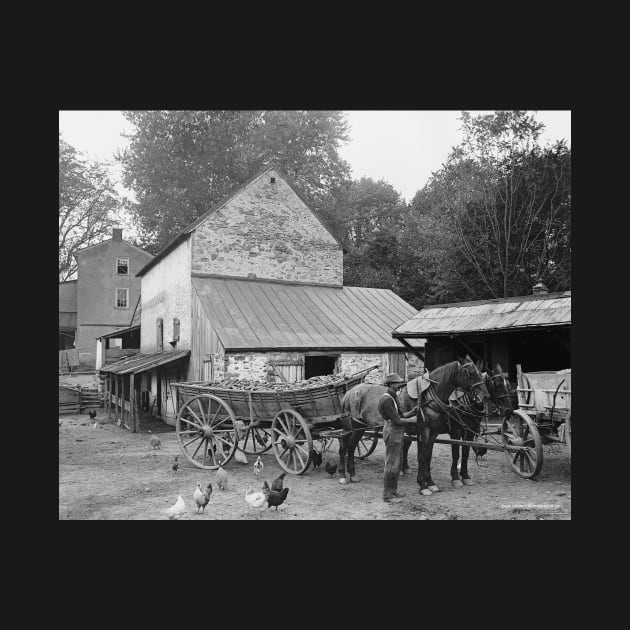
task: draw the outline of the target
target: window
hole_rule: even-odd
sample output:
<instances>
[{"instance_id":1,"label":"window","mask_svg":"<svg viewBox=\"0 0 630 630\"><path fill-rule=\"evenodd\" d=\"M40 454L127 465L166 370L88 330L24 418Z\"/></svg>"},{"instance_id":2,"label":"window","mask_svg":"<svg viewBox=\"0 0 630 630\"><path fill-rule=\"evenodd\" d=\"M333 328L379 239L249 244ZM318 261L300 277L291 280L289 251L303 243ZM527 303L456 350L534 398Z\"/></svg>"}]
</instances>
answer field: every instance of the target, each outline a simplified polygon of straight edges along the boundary
<instances>
[{"instance_id":1,"label":"window","mask_svg":"<svg viewBox=\"0 0 630 630\"><path fill-rule=\"evenodd\" d=\"M124 258L116 258L116 271L117 275L129 275L129 258L128 257Z\"/></svg>"},{"instance_id":2,"label":"window","mask_svg":"<svg viewBox=\"0 0 630 630\"><path fill-rule=\"evenodd\" d=\"M156 345L158 353L163 351L163 318L157 318L156 325Z\"/></svg>"},{"instance_id":3,"label":"window","mask_svg":"<svg viewBox=\"0 0 630 630\"><path fill-rule=\"evenodd\" d=\"M109 343L108 348L111 349L115 348L120 349L122 349L122 338L109 338Z\"/></svg>"},{"instance_id":4,"label":"window","mask_svg":"<svg viewBox=\"0 0 630 630\"><path fill-rule=\"evenodd\" d=\"M129 308L129 288L116 288L116 308Z\"/></svg>"}]
</instances>

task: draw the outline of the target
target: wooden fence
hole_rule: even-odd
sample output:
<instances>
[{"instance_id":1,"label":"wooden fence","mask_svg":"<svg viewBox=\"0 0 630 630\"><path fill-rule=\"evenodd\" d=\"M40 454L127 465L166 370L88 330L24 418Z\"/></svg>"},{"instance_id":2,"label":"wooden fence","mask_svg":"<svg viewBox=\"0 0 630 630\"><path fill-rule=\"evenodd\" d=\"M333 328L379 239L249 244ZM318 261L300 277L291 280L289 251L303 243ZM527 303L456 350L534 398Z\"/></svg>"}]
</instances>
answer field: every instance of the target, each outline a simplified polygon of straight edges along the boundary
<instances>
[{"instance_id":1,"label":"wooden fence","mask_svg":"<svg viewBox=\"0 0 630 630\"><path fill-rule=\"evenodd\" d=\"M71 368L79 366L79 354L77 349L71 349L69 350L65 350L59 351L59 369L63 371L67 370L71 372Z\"/></svg>"}]
</instances>

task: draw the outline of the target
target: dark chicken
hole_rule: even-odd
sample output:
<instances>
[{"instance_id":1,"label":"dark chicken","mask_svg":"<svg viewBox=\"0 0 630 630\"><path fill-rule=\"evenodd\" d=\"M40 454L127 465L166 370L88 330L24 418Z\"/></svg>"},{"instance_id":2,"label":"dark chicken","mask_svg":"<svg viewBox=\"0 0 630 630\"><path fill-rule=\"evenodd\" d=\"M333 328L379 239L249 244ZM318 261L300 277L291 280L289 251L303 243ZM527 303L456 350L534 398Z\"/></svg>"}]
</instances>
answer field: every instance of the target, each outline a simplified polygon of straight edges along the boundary
<instances>
[{"instance_id":1,"label":"dark chicken","mask_svg":"<svg viewBox=\"0 0 630 630\"><path fill-rule=\"evenodd\" d=\"M285 501L289 491L289 488L284 488L279 492L271 489L265 480L263 487L263 492L267 500L268 507L276 506L276 512L278 507Z\"/></svg>"},{"instance_id":2,"label":"dark chicken","mask_svg":"<svg viewBox=\"0 0 630 630\"><path fill-rule=\"evenodd\" d=\"M330 462L326 462L324 467L326 471L330 476L334 475L337 470L337 463L333 464Z\"/></svg>"},{"instance_id":3,"label":"dark chicken","mask_svg":"<svg viewBox=\"0 0 630 630\"><path fill-rule=\"evenodd\" d=\"M271 488L271 490L278 492L281 492L283 488L283 480L286 474L286 472L284 472L276 478L272 483Z\"/></svg>"}]
</instances>

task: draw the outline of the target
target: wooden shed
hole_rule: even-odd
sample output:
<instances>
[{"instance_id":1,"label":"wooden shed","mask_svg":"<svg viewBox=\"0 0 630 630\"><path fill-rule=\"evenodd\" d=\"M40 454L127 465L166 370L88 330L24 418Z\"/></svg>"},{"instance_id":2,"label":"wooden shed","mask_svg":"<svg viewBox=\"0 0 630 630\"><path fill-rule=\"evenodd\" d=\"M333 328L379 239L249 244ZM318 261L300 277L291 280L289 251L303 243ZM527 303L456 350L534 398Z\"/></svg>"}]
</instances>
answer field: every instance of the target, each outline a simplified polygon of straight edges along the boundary
<instances>
[{"instance_id":1,"label":"wooden shed","mask_svg":"<svg viewBox=\"0 0 630 630\"><path fill-rule=\"evenodd\" d=\"M425 351L426 366L430 370L467 353L476 359L482 358L488 365L494 366L497 362L508 372L511 380L516 381L517 363L526 373L541 370L559 370L569 368L571 360L571 291L555 293L540 292L534 295L426 306L422 308L410 319L397 327L392 334L404 343L421 336L427 340Z\"/></svg>"}]
</instances>

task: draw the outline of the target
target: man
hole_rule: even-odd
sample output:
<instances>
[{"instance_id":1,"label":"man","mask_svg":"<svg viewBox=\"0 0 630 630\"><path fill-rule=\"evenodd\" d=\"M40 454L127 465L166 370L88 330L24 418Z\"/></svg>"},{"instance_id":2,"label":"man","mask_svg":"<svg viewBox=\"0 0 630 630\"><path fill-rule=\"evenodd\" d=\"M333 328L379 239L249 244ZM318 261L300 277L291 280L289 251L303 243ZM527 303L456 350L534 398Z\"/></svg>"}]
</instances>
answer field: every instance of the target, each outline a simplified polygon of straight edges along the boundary
<instances>
[{"instance_id":1,"label":"man","mask_svg":"<svg viewBox=\"0 0 630 630\"><path fill-rule=\"evenodd\" d=\"M399 413L395 390L406 383L397 373L390 373L384 378L383 385L387 386L387 391L381 395L378 404L378 411L385 421L383 432L383 437L385 444L385 460L383 500L388 503L405 495L397 492L398 477L402 462L402 453L404 437L404 429L406 424L416 424L416 419L406 419L416 415L417 407L401 415Z\"/></svg>"}]
</instances>

